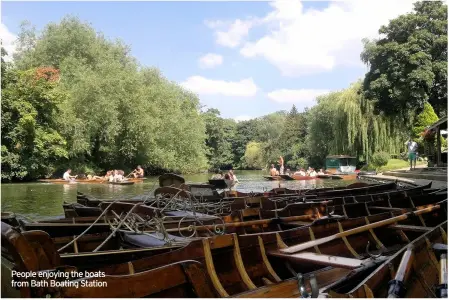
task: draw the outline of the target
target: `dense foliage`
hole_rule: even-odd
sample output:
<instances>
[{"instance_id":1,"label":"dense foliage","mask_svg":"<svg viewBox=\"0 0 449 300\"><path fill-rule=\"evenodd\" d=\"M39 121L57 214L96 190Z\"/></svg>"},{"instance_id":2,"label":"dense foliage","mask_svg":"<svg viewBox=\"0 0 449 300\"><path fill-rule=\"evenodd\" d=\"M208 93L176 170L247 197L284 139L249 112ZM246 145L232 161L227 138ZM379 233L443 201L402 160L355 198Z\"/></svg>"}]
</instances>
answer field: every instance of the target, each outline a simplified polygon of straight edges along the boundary
<instances>
[{"instance_id":1,"label":"dense foliage","mask_svg":"<svg viewBox=\"0 0 449 300\"><path fill-rule=\"evenodd\" d=\"M217 109L202 111L199 98L179 85L165 78L158 69L142 66L131 56L129 47L118 41L110 41L87 24L73 17L66 17L61 22L48 24L40 34L25 22L19 35L13 63L6 63L3 58L6 53L2 47L2 146L1 150L2 180L27 180L53 175L60 176L65 168L70 167L76 172L94 171L100 173L113 167L131 171L138 163L151 173L170 171L186 173L219 168L223 169L236 168L261 169L278 163L279 157L283 155L285 167L292 169L311 166L321 169L328 154L345 154L357 156L361 162L385 161L388 154L399 154L405 150L404 143L411 133L416 139L423 129L447 113L447 17L446 6L439 2L417 2L414 13L400 16L381 28L382 38L376 41L366 42L361 59L371 67L364 79L347 88L318 97L314 106L300 113L294 105L289 112L280 111L246 121L239 122L221 117Z\"/></svg>"},{"instance_id":2,"label":"dense foliage","mask_svg":"<svg viewBox=\"0 0 449 300\"><path fill-rule=\"evenodd\" d=\"M383 35L381 39L374 41L365 41L365 49L361 56L363 61L369 65L370 69L364 80L364 91L368 99L374 100L376 109L388 116L400 116L403 123L409 124L413 121L412 117L422 111L425 103L429 102L440 116L447 114L447 22L447 5L440 1L424 1L415 3L413 13L402 15L395 19L391 20L389 24L380 28L379 33Z\"/></svg>"},{"instance_id":3,"label":"dense foliage","mask_svg":"<svg viewBox=\"0 0 449 300\"><path fill-rule=\"evenodd\" d=\"M373 154L373 155L371 163L373 166L378 168L387 164L390 158L390 156L388 153L384 152L377 152Z\"/></svg>"}]
</instances>

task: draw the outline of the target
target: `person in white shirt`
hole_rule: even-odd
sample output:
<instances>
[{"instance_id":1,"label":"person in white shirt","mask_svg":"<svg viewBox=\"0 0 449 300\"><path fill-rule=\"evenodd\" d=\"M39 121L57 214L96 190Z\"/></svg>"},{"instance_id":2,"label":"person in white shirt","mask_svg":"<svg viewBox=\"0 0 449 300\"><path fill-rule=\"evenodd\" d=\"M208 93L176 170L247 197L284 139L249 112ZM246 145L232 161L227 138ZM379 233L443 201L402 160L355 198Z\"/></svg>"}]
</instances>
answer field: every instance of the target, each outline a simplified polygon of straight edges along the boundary
<instances>
[{"instance_id":1,"label":"person in white shirt","mask_svg":"<svg viewBox=\"0 0 449 300\"><path fill-rule=\"evenodd\" d=\"M316 177L317 175L317 174L314 168L312 168L309 174L310 177Z\"/></svg>"},{"instance_id":2,"label":"person in white shirt","mask_svg":"<svg viewBox=\"0 0 449 300\"><path fill-rule=\"evenodd\" d=\"M239 182L235 174L234 175L232 168L229 172L230 180L232 180L236 183L237 183Z\"/></svg>"},{"instance_id":3,"label":"person in white shirt","mask_svg":"<svg viewBox=\"0 0 449 300\"><path fill-rule=\"evenodd\" d=\"M320 169L317 174L318 175L324 175L325 173L324 174L323 169Z\"/></svg>"},{"instance_id":4,"label":"person in white shirt","mask_svg":"<svg viewBox=\"0 0 449 300\"><path fill-rule=\"evenodd\" d=\"M294 175L305 176L306 176L306 172L305 174L304 169L301 168L300 170L295 172Z\"/></svg>"},{"instance_id":5,"label":"person in white shirt","mask_svg":"<svg viewBox=\"0 0 449 300\"><path fill-rule=\"evenodd\" d=\"M123 177L118 170L114 170L114 174L113 181L116 182L121 182L123 181Z\"/></svg>"},{"instance_id":6,"label":"person in white shirt","mask_svg":"<svg viewBox=\"0 0 449 300\"><path fill-rule=\"evenodd\" d=\"M412 165L414 169L416 169L417 151L418 145L415 141L414 142L412 137L410 137L409 141L406 142L408 154L408 158L410 161L410 170L412 170Z\"/></svg>"},{"instance_id":7,"label":"person in white shirt","mask_svg":"<svg viewBox=\"0 0 449 300\"><path fill-rule=\"evenodd\" d=\"M71 173L71 169L68 169L63 175L63 179L66 181L75 181L73 180L77 177L76 176L72 176L70 175Z\"/></svg>"}]
</instances>

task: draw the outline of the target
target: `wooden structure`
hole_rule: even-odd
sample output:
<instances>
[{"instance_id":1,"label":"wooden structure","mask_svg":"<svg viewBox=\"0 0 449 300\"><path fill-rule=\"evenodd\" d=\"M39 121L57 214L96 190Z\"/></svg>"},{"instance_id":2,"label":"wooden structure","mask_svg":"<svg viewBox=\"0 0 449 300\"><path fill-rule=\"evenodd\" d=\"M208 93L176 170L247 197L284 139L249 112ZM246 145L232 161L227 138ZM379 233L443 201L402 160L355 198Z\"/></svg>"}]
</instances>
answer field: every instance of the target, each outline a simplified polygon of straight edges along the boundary
<instances>
[{"instance_id":1,"label":"wooden structure","mask_svg":"<svg viewBox=\"0 0 449 300\"><path fill-rule=\"evenodd\" d=\"M433 124L427 127L427 130L436 133L436 139L437 137L436 145L437 143L436 150L436 163L437 167L447 166L447 160L446 163L443 163L441 157L441 130L446 129L447 131L448 125L448 118L446 117L439 120Z\"/></svg>"}]
</instances>

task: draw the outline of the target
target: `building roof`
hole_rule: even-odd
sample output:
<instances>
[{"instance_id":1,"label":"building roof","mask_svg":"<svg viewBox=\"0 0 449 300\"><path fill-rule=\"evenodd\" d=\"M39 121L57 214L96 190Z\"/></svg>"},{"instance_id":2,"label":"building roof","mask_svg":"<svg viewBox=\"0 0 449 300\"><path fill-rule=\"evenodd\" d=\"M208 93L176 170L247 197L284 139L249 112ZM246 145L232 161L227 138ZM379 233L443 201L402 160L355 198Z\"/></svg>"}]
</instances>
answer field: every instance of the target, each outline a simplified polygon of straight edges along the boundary
<instances>
[{"instance_id":1,"label":"building roof","mask_svg":"<svg viewBox=\"0 0 449 300\"><path fill-rule=\"evenodd\" d=\"M330 155L325 158L355 158L357 157L345 155Z\"/></svg>"},{"instance_id":2,"label":"building roof","mask_svg":"<svg viewBox=\"0 0 449 300\"><path fill-rule=\"evenodd\" d=\"M447 129L447 123L448 119L449 118L445 117L443 118L442 118L433 124L427 127L429 131L430 130L433 130L437 128L439 125L440 129Z\"/></svg>"}]
</instances>

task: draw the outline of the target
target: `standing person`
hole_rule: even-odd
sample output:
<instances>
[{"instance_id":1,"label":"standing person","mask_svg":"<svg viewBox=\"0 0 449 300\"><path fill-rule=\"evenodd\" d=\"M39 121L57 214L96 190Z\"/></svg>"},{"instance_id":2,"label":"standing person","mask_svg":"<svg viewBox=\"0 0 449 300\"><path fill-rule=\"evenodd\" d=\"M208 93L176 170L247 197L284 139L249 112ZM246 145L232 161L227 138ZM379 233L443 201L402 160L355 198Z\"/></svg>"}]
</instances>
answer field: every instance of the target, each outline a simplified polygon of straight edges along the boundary
<instances>
[{"instance_id":1,"label":"standing person","mask_svg":"<svg viewBox=\"0 0 449 300\"><path fill-rule=\"evenodd\" d=\"M284 160L282 156L281 155L279 161L280 167L279 174L282 175L284 175Z\"/></svg>"},{"instance_id":2,"label":"standing person","mask_svg":"<svg viewBox=\"0 0 449 300\"><path fill-rule=\"evenodd\" d=\"M132 173L135 179L136 178L143 178L144 176L144 171L139 164L137 167Z\"/></svg>"},{"instance_id":3,"label":"standing person","mask_svg":"<svg viewBox=\"0 0 449 300\"><path fill-rule=\"evenodd\" d=\"M417 152L418 144L414 141L413 140L412 136L410 136L409 141L406 142L408 154L408 158L410 161L410 170L412 170L412 166L413 164L413 169L416 169Z\"/></svg>"},{"instance_id":4,"label":"standing person","mask_svg":"<svg viewBox=\"0 0 449 300\"><path fill-rule=\"evenodd\" d=\"M238 182L239 182L236 176L233 172L233 169L232 169L229 171L230 179L237 183Z\"/></svg>"},{"instance_id":5,"label":"standing person","mask_svg":"<svg viewBox=\"0 0 449 300\"><path fill-rule=\"evenodd\" d=\"M71 174L71 169L69 168L63 175L63 179L66 181L74 181L76 177L77 176L73 176L69 175Z\"/></svg>"}]
</instances>

